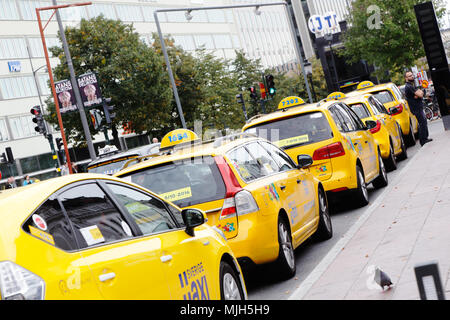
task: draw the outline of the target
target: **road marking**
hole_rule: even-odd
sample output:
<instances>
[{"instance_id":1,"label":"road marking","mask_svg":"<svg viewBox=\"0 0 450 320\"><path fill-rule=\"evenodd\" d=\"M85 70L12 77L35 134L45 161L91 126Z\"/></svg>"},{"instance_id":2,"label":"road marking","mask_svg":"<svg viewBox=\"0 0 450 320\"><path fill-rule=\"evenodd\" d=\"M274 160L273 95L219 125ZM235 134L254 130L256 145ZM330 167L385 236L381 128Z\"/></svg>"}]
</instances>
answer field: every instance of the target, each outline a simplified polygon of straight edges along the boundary
<instances>
[{"instance_id":1,"label":"road marking","mask_svg":"<svg viewBox=\"0 0 450 320\"><path fill-rule=\"evenodd\" d=\"M410 167L420 150L420 148L405 166L398 174L392 183L390 183L371 205L367 208L365 212L353 225L335 245L313 270L294 292L289 296L288 300L302 300L313 286L319 279L333 262L342 250L371 215L380 204L380 203L403 176L408 168Z\"/></svg>"}]
</instances>

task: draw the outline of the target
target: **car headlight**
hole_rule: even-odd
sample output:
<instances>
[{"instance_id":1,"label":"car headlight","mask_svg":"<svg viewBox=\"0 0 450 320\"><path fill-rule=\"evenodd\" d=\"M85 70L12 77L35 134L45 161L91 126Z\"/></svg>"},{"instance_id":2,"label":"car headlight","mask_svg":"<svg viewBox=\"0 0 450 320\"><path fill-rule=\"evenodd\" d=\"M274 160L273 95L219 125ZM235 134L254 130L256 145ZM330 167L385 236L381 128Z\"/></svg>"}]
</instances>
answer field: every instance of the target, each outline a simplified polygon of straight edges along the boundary
<instances>
[{"instance_id":1,"label":"car headlight","mask_svg":"<svg viewBox=\"0 0 450 320\"><path fill-rule=\"evenodd\" d=\"M0 290L1 298L5 300L43 300L45 289L45 283L40 277L16 264L10 261L0 261Z\"/></svg>"}]
</instances>

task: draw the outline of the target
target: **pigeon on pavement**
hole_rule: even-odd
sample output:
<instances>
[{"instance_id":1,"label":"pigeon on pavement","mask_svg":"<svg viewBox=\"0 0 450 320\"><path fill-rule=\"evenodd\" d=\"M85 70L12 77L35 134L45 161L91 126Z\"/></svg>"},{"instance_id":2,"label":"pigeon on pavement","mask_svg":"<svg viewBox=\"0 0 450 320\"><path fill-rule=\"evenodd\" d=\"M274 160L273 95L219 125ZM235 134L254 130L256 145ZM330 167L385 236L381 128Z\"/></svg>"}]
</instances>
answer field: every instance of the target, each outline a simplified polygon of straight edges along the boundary
<instances>
[{"instance_id":1,"label":"pigeon on pavement","mask_svg":"<svg viewBox=\"0 0 450 320\"><path fill-rule=\"evenodd\" d=\"M375 282L383 289L384 292L384 287L387 286L389 290L390 288L393 284L389 276L379 268L377 267L376 266L374 278Z\"/></svg>"}]
</instances>

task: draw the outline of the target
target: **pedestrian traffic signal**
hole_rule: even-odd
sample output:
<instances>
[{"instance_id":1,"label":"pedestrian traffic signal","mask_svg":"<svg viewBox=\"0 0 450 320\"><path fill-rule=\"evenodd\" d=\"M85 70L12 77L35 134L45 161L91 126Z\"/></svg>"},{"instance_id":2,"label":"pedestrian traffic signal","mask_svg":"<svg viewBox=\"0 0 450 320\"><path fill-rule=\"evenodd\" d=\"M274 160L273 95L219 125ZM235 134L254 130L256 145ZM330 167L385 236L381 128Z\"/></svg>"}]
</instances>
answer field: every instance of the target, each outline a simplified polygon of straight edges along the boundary
<instances>
[{"instance_id":1,"label":"pedestrian traffic signal","mask_svg":"<svg viewBox=\"0 0 450 320\"><path fill-rule=\"evenodd\" d=\"M62 138L57 138L55 139L57 148L59 151L61 150L63 145Z\"/></svg>"},{"instance_id":2,"label":"pedestrian traffic signal","mask_svg":"<svg viewBox=\"0 0 450 320\"><path fill-rule=\"evenodd\" d=\"M115 106L114 105L110 105L111 101L111 98L106 98L102 100L102 103L106 120L106 123L109 124L113 121L111 120L114 119L116 115L113 111Z\"/></svg>"},{"instance_id":3,"label":"pedestrian traffic signal","mask_svg":"<svg viewBox=\"0 0 450 320\"><path fill-rule=\"evenodd\" d=\"M38 125L34 128L36 132L46 135L47 133L46 128L41 110L41 107L38 105L31 108L30 113L34 115L32 121Z\"/></svg>"},{"instance_id":4,"label":"pedestrian traffic signal","mask_svg":"<svg viewBox=\"0 0 450 320\"><path fill-rule=\"evenodd\" d=\"M274 76L270 74L268 75L266 75L265 78L267 89L270 96L272 97L276 94L276 90L274 80Z\"/></svg>"},{"instance_id":5,"label":"pedestrian traffic signal","mask_svg":"<svg viewBox=\"0 0 450 320\"><path fill-rule=\"evenodd\" d=\"M250 95L251 101L252 99L255 103L257 101L258 97L257 98L256 87L254 86L251 87L247 89L250 91Z\"/></svg>"}]
</instances>

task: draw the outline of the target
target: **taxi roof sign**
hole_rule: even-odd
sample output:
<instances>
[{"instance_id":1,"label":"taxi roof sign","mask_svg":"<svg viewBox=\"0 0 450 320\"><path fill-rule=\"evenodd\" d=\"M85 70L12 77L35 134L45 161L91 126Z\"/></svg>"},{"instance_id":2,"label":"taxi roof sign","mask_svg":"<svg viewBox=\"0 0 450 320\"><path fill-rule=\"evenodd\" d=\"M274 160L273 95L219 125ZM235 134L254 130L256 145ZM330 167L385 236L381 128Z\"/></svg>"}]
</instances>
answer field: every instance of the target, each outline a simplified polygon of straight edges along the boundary
<instances>
[{"instance_id":1,"label":"taxi roof sign","mask_svg":"<svg viewBox=\"0 0 450 320\"><path fill-rule=\"evenodd\" d=\"M365 89L371 87L375 86L374 85L373 82L369 81L364 81L360 83L359 83L357 87L357 90L360 90Z\"/></svg>"},{"instance_id":2,"label":"taxi roof sign","mask_svg":"<svg viewBox=\"0 0 450 320\"><path fill-rule=\"evenodd\" d=\"M168 133L162 138L160 147L160 151L166 150L172 148L176 146L187 145L199 140L199 138L196 133L190 130L186 129L177 129Z\"/></svg>"},{"instance_id":3,"label":"taxi roof sign","mask_svg":"<svg viewBox=\"0 0 450 320\"><path fill-rule=\"evenodd\" d=\"M332 100L337 100L345 98L347 96L343 93L338 91L336 92L334 92L328 95L326 99L327 101Z\"/></svg>"},{"instance_id":4,"label":"taxi roof sign","mask_svg":"<svg viewBox=\"0 0 450 320\"><path fill-rule=\"evenodd\" d=\"M278 106L278 110L292 107L300 105L305 104L305 101L299 97L295 96L290 96L281 100Z\"/></svg>"}]
</instances>

